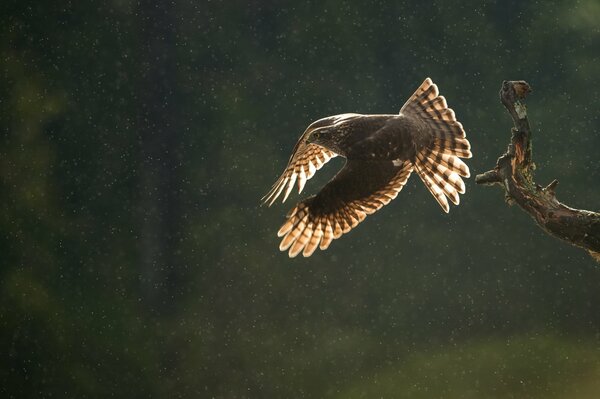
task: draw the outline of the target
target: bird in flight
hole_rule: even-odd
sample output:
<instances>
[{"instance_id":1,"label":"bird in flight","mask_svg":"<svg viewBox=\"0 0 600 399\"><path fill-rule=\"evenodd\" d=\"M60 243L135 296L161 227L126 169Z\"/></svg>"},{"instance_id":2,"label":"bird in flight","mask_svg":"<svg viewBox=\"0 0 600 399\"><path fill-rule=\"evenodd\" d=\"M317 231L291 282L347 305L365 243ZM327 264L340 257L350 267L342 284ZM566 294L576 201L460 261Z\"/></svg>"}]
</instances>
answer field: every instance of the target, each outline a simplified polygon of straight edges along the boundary
<instances>
[{"instance_id":1,"label":"bird in flight","mask_svg":"<svg viewBox=\"0 0 600 399\"><path fill-rule=\"evenodd\" d=\"M455 204L459 205L459 193L465 193L465 186L461 177L470 177L469 167L459 158L470 158L472 154L463 127L431 79L427 78L401 108L399 114L366 115L349 113L322 118L309 125L296 144L286 168L269 192L263 198L263 202L271 206L281 194L285 202L296 183L300 194L307 181L327 162L338 155L347 159L344 167L318 193L299 202L287 215L287 220L277 233L282 239L279 248L293 258L301 252L306 257L311 256L318 246L321 250L327 249L332 241L347 233L365 219L367 215L372 214L394 199L406 183L414 170L445 212L449 211L448 199Z\"/></svg>"}]
</instances>

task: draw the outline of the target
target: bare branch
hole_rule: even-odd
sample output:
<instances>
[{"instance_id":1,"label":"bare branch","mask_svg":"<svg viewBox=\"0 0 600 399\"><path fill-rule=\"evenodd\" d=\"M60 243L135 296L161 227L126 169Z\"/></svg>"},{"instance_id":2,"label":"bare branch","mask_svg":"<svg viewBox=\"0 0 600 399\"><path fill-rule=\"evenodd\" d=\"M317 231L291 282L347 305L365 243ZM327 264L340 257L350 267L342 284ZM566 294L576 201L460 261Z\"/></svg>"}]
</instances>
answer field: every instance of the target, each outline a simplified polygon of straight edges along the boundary
<instances>
[{"instance_id":1,"label":"bare branch","mask_svg":"<svg viewBox=\"0 0 600 399\"><path fill-rule=\"evenodd\" d=\"M531 140L532 135L527 116L527 110L524 100L531 91L531 87L524 81L504 81L500 91L500 100L510 114L514 122L511 140L506 152L499 158L494 169L476 176L475 183L486 185L499 184L503 186L508 201L516 203L524 210L531 215L538 225L548 233L573 245L587 250L593 258L600 262L600 213L571 208L563 204L556 199L555 192L559 181L555 180L543 188L533 181L533 172L535 168L532 158Z\"/></svg>"}]
</instances>

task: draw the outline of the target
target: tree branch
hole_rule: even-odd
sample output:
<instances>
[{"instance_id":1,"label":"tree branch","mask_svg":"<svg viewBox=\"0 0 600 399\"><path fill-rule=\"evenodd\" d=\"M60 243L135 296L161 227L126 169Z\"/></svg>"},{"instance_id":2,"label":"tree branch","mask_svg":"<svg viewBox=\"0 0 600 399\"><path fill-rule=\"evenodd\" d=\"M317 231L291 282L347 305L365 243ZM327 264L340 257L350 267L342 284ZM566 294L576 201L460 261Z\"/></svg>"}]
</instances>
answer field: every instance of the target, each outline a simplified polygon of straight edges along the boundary
<instances>
[{"instance_id":1,"label":"tree branch","mask_svg":"<svg viewBox=\"0 0 600 399\"><path fill-rule=\"evenodd\" d=\"M504 81L500 91L500 99L510 114L514 122L511 140L506 152L499 158L494 169L476 176L476 184L490 185L497 184L504 186L507 203L515 203L532 216L538 225L548 233L573 245L587 250L593 258L600 262L600 213L571 208L556 200L555 191L558 183L556 179L543 188L533 181L533 174L535 166L532 160L531 132L527 116L527 109L523 99L531 92L530 86L524 81Z\"/></svg>"}]
</instances>

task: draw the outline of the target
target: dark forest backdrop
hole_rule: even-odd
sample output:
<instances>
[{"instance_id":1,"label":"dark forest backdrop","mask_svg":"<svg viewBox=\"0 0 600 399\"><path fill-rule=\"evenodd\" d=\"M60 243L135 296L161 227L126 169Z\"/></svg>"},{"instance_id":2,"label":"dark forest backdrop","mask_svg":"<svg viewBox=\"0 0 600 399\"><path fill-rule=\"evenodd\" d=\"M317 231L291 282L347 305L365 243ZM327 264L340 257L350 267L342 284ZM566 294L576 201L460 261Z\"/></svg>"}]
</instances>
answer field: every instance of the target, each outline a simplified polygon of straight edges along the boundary
<instances>
[{"instance_id":1,"label":"dark forest backdrop","mask_svg":"<svg viewBox=\"0 0 600 399\"><path fill-rule=\"evenodd\" d=\"M278 250L277 230L298 196L271 208L259 208L259 200L282 170L297 138L312 120L343 112L395 113L423 79L432 76L464 125L473 147L472 175L488 170L507 144L511 121L497 97L503 79L526 79L535 89L528 101L540 185L559 178L558 197L572 207L600 209L600 5L596 0L532 1L393 2L321 1L316 2L151 0L75 1L5 1L0 3L0 354L0 396L13 398L66 397L366 398L381 397L434 398L596 398L600 396L600 267L583 252L544 234L520 209L505 205L500 189L478 188L470 178L461 205L445 215L419 180L413 177L396 200L324 252L292 260ZM317 190L342 163L336 160L308 184L308 194Z\"/></svg>"}]
</instances>

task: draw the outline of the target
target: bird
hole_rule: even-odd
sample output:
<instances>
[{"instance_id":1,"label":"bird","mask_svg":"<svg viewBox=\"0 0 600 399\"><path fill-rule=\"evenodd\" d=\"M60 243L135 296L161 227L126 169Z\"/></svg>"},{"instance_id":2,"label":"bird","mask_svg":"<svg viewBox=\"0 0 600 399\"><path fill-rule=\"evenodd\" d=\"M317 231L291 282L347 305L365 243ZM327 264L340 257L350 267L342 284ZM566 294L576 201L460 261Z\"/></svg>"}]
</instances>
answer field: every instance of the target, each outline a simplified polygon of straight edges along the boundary
<instances>
[{"instance_id":1,"label":"bird","mask_svg":"<svg viewBox=\"0 0 600 399\"><path fill-rule=\"evenodd\" d=\"M317 248L324 250L330 246L331 242L352 230L369 215L377 211L397 197L414 170L444 211L449 212L448 199L457 206L460 201L459 194L465 194L465 185L462 178L470 177L469 167L459 158L472 158L471 147L462 124L456 118L455 114L430 78L426 78L401 108L398 114L369 114L347 113L322 118L310 124L297 142L285 170L262 199L263 204L270 206L282 195L284 203L296 184L300 195L308 180L332 158L339 156L346 158L344 166L318 193L299 202L286 216L286 220L277 233L281 239L279 250L288 252L289 257L294 257L301 253L305 257L311 256Z\"/></svg>"}]
</instances>

